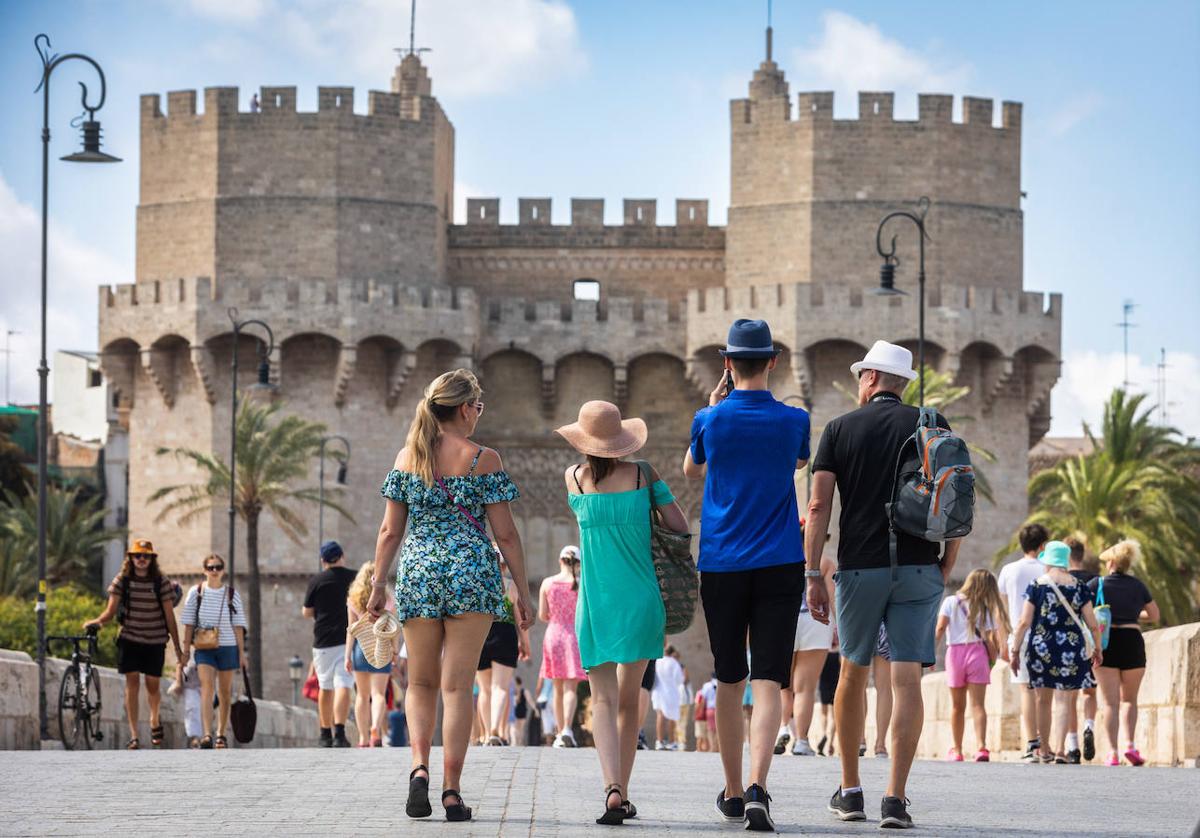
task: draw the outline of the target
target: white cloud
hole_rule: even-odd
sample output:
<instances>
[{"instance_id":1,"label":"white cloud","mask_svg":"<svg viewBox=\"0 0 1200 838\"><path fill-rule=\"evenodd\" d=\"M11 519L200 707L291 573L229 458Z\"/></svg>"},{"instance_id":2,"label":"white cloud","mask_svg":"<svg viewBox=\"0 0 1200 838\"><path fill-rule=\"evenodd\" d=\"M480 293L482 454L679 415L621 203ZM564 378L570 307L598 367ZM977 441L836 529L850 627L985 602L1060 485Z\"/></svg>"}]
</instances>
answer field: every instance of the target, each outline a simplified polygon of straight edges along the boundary
<instances>
[{"instance_id":1,"label":"white cloud","mask_svg":"<svg viewBox=\"0 0 1200 838\"><path fill-rule=\"evenodd\" d=\"M1081 423L1086 420L1093 429L1099 428L1104 406L1114 388L1120 387L1125 377L1123 353L1117 352L1076 351L1067 353L1064 360L1062 377L1052 393L1052 436L1078 436L1082 434ZM1189 353L1168 351L1166 359L1167 413L1169 424L1188 435L1200 437L1200 356ZM1157 405L1158 360L1148 361L1131 355L1129 370L1131 390L1148 394L1144 406ZM1156 409L1154 416L1157 422L1159 415Z\"/></svg>"},{"instance_id":2,"label":"white cloud","mask_svg":"<svg viewBox=\"0 0 1200 838\"><path fill-rule=\"evenodd\" d=\"M1064 135L1077 125L1096 113L1104 103L1104 98L1099 93L1092 91L1076 97L1063 105L1046 119L1046 129L1052 137L1060 137Z\"/></svg>"},{"instance_id":3,"label":"white cloud","mask_svg":"<svg viewBox=\"0 0 1200 838\"><path fill-rule=\"evenodd\" d=\"M829 89L835 92L835 110L839 118L853 116L857 109L857 92L862 91L893 91L897 94L895 111L898 118L914 118L917 112L916 93L961 93L973 76L973 68L969 63L949 61L927 56L886 35L875 25L838 11L827 11L822 15L823 29L820 35L809 47L796 49L793 54L797 77L804 80L805 89Z\"/></svg>"},{"instance_id":4,"label":"white cloud","mask_svg":"<svg viewBox=\"0 0 1200 838\"><path fill-rule=\"evenodd\" d=\"M430 69L436 96L465 97L517 91L582 71L587 64L573 11L564 0L439 0L417 4L416 45L432 49L421 57ZM355 72L383 82L391 77L398 59L393 50L408 44L410 13L408 3L385 0L190 0L193 13L253 30L258 37L276 36L283 47L310 57L345 60Z\"/></svg>"},{"instance_id":5,"label":"white cloud","mask_svg":"<svg viewBox=\"0 0 1200 838\"><path fill-rule=\"evenodd\" d=\"M9 328L21 332L11 338L11 398L18 403L36 403L38 395L37 368L39 355L40 279L40 210L21 202L0 172L0 253L4 253L5 267L0 283L0 349ZM49 227L48 246L49 307L48 312L48 356L52 365L55 349L95 349L97 341L97 289L99 285L127 281L132 274L131 267L119 264L52 220Z\"/></svg>"}]
</instances>

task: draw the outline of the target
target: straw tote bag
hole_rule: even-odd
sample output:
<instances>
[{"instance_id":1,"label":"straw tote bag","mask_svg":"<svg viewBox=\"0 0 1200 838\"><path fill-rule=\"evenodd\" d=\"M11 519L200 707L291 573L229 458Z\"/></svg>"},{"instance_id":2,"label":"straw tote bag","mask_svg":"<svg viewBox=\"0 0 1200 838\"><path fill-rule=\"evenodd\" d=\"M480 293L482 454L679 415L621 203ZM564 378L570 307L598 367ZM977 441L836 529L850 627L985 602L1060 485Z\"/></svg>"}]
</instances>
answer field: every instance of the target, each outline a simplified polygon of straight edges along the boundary
<instances>
[{"instance_id":1,"label":"straw tote bag","mask_svg":"<svg viewBox=\"0 0 1200 838\"><path fill-rule=\"evenodd\" d=\"M401 628L396 617L389 612L384 612L379 618L373 620L369 614L365 614L349 627L350 633L358 642L368 663L375 668L382 668L392 661L394 653L394 641Z\"/></svg>"},{"instance_id":2,"label":"straw tote bag","mask_svg":"<svg viewBox=\"0 0 1200 838\"><path fill-rule=\"evenodd\" d=\"M662 523L661 511L654 500L651 469L648 462L639 459L636 463L641 472L650 496L651 555L666 615L665 634L675 634L686 630L692 623L698 598L699 578L691 550L692 534L674 532Z\"/></svg>"}]
</instances>

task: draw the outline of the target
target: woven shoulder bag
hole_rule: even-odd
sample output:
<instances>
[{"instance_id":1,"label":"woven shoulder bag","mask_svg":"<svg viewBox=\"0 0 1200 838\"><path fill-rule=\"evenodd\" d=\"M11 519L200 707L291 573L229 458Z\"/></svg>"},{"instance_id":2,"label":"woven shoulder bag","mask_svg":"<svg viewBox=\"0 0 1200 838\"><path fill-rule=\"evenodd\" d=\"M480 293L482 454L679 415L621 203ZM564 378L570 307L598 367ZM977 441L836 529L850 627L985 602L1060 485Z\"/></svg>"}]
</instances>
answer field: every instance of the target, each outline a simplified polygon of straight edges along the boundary
<instances>
[{"instance_id":1,"label":"woven shoulder bag","mask_svg":"<svg viewBox=\"0 0 1200 838\"><path fill-rule=\"evenodd\" d=\"M666 615L665 634L676 634L686 630L692 623L698 598L699 577L691 551L692 533L678 533L664 525L661 510L654 500L652 473L648 461L636 461L637 466L641 471L650 499L650 541L651 555Z\"/></svg>"}]
</instances>

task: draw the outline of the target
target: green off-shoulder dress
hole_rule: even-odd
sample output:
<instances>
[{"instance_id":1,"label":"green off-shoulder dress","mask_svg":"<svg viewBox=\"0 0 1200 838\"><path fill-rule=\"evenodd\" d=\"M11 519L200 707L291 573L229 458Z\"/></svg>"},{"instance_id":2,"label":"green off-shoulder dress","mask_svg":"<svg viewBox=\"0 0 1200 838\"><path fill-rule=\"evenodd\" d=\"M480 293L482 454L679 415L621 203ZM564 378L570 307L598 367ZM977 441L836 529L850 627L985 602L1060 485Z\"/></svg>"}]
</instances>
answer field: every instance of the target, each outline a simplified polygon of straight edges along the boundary
<instances>
[{"instance_id":1,"label":"green off-shoulder dress","mask_svg":"<svg viewBox=\"0 0 1200 838\"><path fill-rule=\"evenodd\" d=\"M666 483L659 479L652 487L614 493L568 494L568 502L578 521L581 533L581 580L575 624L582 664L586 670L603 663L625 663L661 657L663 651L665 614L650 552L650 491L658 505L670 504L675 499Z\"/></svg>"}]
</instances>

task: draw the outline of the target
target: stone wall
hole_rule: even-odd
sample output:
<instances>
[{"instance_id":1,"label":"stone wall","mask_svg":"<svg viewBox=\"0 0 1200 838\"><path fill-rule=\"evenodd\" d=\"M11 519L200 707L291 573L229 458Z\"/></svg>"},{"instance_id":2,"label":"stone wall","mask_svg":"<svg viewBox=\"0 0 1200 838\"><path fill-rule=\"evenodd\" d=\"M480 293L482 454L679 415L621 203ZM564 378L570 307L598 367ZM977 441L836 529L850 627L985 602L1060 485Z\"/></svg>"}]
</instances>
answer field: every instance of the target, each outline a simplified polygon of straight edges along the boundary
<instances>
[{"instance_id":1,"label":"stone wall","mask_svg":"<svg viewBox=\"0 0 1200 838\"><path fill-rule=\"evenodd\" d=\"M39 748L37 713L37 666L26 653L0 650L0 750L26 750ZM238 745L229 731L230 747L316 747L319 732L315 705L305 699L302 706L256 698L257 724L254 740L246 745ZM111 668L97 667L100 675L102 741L93 743L93 749L122 749L129 738L124 706L124 677ZM170 682L165 677L161 683L163 694L160 707L165 736L164 748L186 748L183 699L165 694ZM46 672L50 736L58 742L57 696L62 674L68 662L57 658L48 658ZM149 708L143 689L139 713L139 738L143 748L150 748ZM352 721L347 726L347 735L353 740L357 733ZM235 679L234 698L242 691Z\"/></svg>"}]
</instances>

